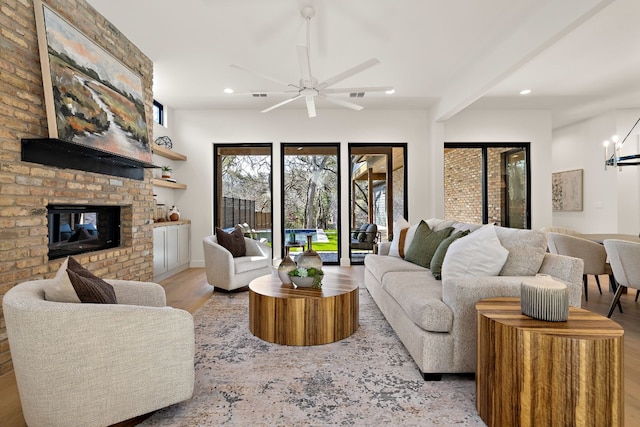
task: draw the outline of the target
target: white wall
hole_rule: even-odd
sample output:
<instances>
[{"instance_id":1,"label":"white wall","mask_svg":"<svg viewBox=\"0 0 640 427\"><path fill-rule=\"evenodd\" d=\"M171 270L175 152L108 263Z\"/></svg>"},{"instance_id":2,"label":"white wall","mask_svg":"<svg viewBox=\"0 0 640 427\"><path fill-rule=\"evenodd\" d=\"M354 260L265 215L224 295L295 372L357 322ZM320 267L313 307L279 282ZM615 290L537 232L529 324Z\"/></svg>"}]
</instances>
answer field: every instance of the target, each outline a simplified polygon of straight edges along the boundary
<instances>
[{"instance_id":1,"label":"white wall","mask_svg":"<svg viewBox=\"0 0 640 427\"><path fill-rule=\"evenodd\" d=\"M605 155L603 141L616 133L622 139L628 133L640 114L638 110L624 110L609 113L580 123L557 130L553 134L552 162L553 172L578 169L583 169L583 211L575 212L553 212L553 225L573 228L584 233L620 233L637 234L640 229L640 189L638 171L638 166L625 166L621 171L612 167L604 168ZM635 129L624 145L622 155L639 153L638 140L639 129ZM611 145L608 152L611 154Z\"/></svg>"},{"instance_id":2,"label":"white wall","mask_svg":"<svg viewBox=\"0 0 640 427\"><path fill-rule=\"evenodd\" d=\"M443 139L434 145L434 150L443 151L444 141L449 142L531 142L531 228L535 230L552 224L551 186L551 116L549 111L535 110L465 110L444 123ZM443 175L441 172L436 183L439 189L443 189ZM438 211L444 211L444 200L442 196L438 201Z\"/></svg>"},{"instance_id":3,"label":"white wall","mask_svg":"<svg viewBox=\"0 0 640 427\"><path fill-rule=\"evenodd\" d=\"M174 137L173 120L173 110L165 105L164 108L165 125L160 125L154 122L153 125L153 141L162 136L168 136L172 141L172 150L181 153L184 145L180 140ZM157 203L165 205L165 211L173 205L175 205L176 190L159 187L154 187L154 192ZM175 174L176 169L180 162L174 161L154 154L152 161L154 165L161 166L166 165L170 166ZM154 177L161 178L161 169L158 168L154 170Z\"/></svg>"},{"instance_id":4,"label":"white wall","mask_svg":"<svg viewBox=\"0 0 640 427\"><path fill-rule=\"evenodd\" d=\"M432 149L429 143L429 129L427 112L423 110L365 110L357 112L346 110L318 110L318 117L311 119L307 118L305 109L279 109L265 114L255 111L211 110L175 110L173 118L175 139L182 142L178 151L188 156L188 161L175 167L174 174L177 180L188 185L187 191L175 192L175 203L181 211L182 217L191 220L192 256L192 267L203 266L202 238L213 233L213 143L273 143L273 156L274 256L280 254L280 193L280 166L279 155L281 142L339 142L341 146L341 167L343 171L348 169L347 143L352 142L406 142L408 146L408 160L407 171L409 175L408 197L409 201L409 221L435 216L436 209L432 204L434 185L431 181ZM349 190L348 179L344 173L341 183L343 225L348 223L348 200ZM348 262L348 227L343 226L342 263Z\"/></svg>"}]
</instances>

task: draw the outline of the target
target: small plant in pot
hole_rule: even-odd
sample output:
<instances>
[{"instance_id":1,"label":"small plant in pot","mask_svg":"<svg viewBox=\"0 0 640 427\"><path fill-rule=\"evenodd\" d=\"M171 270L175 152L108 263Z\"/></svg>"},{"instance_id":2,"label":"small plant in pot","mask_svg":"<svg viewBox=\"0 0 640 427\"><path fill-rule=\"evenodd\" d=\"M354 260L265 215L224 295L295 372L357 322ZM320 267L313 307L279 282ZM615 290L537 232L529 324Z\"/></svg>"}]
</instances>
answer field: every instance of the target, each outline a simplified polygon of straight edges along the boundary
<instances>
[{"instance_id":1,"label":"small plant in pot","mask_svg":"<svg viewBox=\"0 0 640 427\"><path fill-rule=\"evenodd\" d=\"M172 170L170 166L166 165L163 165L162 168L162 178L170 178Z\"/></svg>"},{"instance_id":2,"label":"small plant in pot","mask_svg":"<svg viewBox=\"0 0 640 427\"><path fill-rule=\"evenodd\" d=\"M320 288L322 285L322 281L324 274L323 270L313 267L307 268L299 267L294 270L290 271L288 274L293 283L298 287L307 287Z\"/></svg>"}]
</instances>

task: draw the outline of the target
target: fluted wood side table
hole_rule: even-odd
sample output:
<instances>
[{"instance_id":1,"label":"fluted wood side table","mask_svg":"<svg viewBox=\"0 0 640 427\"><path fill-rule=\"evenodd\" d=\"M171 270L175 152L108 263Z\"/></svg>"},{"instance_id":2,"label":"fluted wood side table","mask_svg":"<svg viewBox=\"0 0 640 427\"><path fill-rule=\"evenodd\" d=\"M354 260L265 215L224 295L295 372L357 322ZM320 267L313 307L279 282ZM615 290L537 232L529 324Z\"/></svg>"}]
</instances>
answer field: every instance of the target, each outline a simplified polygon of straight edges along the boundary
<instances>
[{"instance_id":1,"label":"fluted wood side table","mask_svg":"<svg viewBox=\"0 0 640 427\"><path fill-rule=\"evenodd\" d=\"M256 336L266 341L279 344L303 346L325 344L341 340L353 334L359 328L359 300L358 285L347 276L325 272L322 288L318 289L310 288L295 288L293 284L284 284L276 277L272 275L263 276L253 280L249 286L249 329Z\"/></svg>"},{"instance_id":2,"label":"fluted wood side table","mask_svg":"<svg viewBox=\"0 0 640 427\"><path fill-rule=\"evenodd\" d=\"M476 384L476 406L481 418L489 426L621 426L624 422L623 367L623 328L609 318L571 306L567 322L548 322L534 319L522 314L519 298L493 298L478 302L476 306L478 325Z\"/></svg>"}]
</instances>

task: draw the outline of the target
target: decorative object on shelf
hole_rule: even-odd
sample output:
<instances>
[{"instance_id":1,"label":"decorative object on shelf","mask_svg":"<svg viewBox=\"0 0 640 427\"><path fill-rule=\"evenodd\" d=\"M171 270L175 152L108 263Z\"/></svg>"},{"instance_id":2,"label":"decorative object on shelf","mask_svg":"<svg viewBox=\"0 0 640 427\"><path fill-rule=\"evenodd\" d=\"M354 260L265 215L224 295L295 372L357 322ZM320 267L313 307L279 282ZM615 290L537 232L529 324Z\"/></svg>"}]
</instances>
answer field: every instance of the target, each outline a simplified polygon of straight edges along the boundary
<instances>
[{"instance_id":1,"label":"decorative object on shelf","mask_svg":"<svg viewBox=\"0 0 640 427\"><path fill-rule=\"evenodd\" d=\"M294 230L292 228L289 233L289 243L296 243L296 235Z\"/></svg>"},{"instance_id":2,"label":"decorative object on shelf","mask_svg":"<svg viewBox=\"0 0 640 427\"><path fill-rule=\"evenodd\" d=\"M298 268L312 268L321 269L323 264L322 260L320 256L317 252L313 250L312 245L312 235L308 233L307 238L307 250L297 257L296 261Z\"/></svg>"},{"instance_id":3,"label":"decorative object on shelf","mask_svg":"<svg viewBox=\"0 0 640 427\"><path fill-rule=\"evenodd\" d=\"M168 210L167 215L167 219L171 221L178 221L180 218L180 213L176 206L174 205Z\"/></svg>"},{"instance_id":4,"label":"decorative object on shelf","mask_svg":"<svg viewBox=\"0 0 640 427\"><path fill-rule=\"evenodd\" d=\"M306 268L298 266L299 267L293 270L288 273L291 280L297 287L307 287L320 288L322 285L322 281L324 273L321 269L313 267Z\"/></svg>"},{"instance_id":5,"label":"decorative object on shelf","mask_svg":"<svg viewBox=\"0 0 640 427\"><path fill-rule=\"evenodd\" d=\"M154 141L156 145L163 146L167 148L168 149L172 149L172 143L171 139L167 136L162 136L160 137L159 137Z\"/></svg>"},{"instance_id":6,"label":"decorative object on shelf","mask_svg":"<svg viewBox=\"0 0 640 427\"><path fill-rule=\"evenodd\" d=\"M171 167L167 165L163 165L162 168L162 178L171 178L172 167L171 169Z\"/></svg>"},{"instance_id":7,"label":"decorative object on shelf","mask_svg":"<svg viewBox=\"0 0 640 427\"><path fill-rule=\"evenodd\" d=\"M521 284L521 305L522 313L530 317L541 320L554 322L565 321L568 319L569 311L569 291L567 285L555 280L549 276L540 274L528 279L523 280Z\"/></svg>"},{"instance_id":8,"label":"decorative object on shelf","mask_svg":"<svg viewBox=\"0 0 640 427\"><path fill-rule=\"evenodd\" d=\"M296 265L289 255L287 249L287 253L283 259L278 267L278 275L283 284L291 284L292 281L288 273L296 269Z\"/></svg>"}]
</instances>

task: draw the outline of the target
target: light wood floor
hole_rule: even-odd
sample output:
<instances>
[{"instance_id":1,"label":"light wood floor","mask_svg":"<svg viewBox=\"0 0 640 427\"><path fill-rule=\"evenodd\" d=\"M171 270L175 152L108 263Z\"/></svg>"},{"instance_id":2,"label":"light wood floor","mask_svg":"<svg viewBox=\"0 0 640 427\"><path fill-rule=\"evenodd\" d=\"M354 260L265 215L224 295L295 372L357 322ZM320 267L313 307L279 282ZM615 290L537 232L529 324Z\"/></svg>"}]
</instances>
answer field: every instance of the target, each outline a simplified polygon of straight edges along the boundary
<instances>
[{"instance_id":1,"label":"light wood floor","mask_svg":"<svg viewBox=\"0 0 640 427\"><path fill-rule=\"evenodd\" d=\"M631 290L621 298L624 313L620 314L617 309L611 318L621 324L625 331L625 426L640 425L640 302L634 302L635 290ZM168 305L193 312L211 297L213 289L206 281L204 269L189 269L160 282L166 290ZM26 425L22 416L14 374L10 373L0 377L0 425L9 427ZM608 280L604 275L601 279L603 295L599 294L595 282L591 276L589 283L589 302L583 302L583 308L606 315L613 295L608 290ZM353 267L326 267L350 275L356 279L362 281L363 275L363 267L358 265ZM116 425L122 427L134 426L148 416L142 416Z\"/></svg>"}]
</instances>

